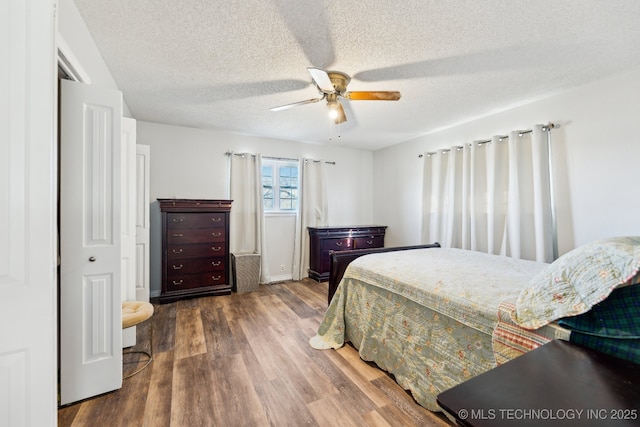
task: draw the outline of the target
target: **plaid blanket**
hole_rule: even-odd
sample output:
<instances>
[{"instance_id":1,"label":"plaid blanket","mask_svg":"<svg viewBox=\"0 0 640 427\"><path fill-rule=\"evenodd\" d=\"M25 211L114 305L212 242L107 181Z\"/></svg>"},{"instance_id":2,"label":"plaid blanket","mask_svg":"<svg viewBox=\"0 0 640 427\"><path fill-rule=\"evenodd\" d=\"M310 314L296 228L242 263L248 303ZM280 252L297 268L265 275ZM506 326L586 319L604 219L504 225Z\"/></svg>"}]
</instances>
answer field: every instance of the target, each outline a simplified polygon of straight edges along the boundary
<instances>
[{"instance_id":1,"label":"plaid blanket","mask_svg":"<svg viewBox=\"0 0 640 427\"><path fill-rule=\"evenodd\" d=\"M580 315L561 319L557 322L562 326L572 331L570 341L611 355L640 364L640 285L633 285L614 290L607 299L596 305L589 311Z\"/></svg>"}]
</instances>

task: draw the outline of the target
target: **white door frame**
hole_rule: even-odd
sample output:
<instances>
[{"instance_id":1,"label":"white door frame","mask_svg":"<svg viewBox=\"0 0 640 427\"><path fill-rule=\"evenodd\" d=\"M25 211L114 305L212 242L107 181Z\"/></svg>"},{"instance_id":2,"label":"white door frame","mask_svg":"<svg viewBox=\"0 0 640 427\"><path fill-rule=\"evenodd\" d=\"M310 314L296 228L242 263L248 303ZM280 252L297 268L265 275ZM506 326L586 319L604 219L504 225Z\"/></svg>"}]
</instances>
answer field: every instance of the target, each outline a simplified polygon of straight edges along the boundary
<instances>
[{"instance_id":1,"label":"white door frame","mask_svg":"<svg viewBox=\"0 0 640 427\"><path fill-rule=\"evenodd\" d=\"M56 35L57 57L57 65L68 75L71 80L87 84L91 84L91 79L62 35L58 32Z\"/></svg>"}]
</instances>

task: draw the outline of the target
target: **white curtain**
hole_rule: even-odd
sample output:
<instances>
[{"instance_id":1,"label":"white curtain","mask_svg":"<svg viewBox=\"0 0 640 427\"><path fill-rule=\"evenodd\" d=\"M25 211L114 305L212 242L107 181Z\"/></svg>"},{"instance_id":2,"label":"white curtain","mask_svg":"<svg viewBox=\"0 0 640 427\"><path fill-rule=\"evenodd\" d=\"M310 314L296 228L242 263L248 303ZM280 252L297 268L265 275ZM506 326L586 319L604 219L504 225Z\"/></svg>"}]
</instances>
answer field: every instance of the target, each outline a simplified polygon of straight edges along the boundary
<instances>
[{"instance_id":1,"label":"white curtain","mask_svg":"<svg viewBox=\"0 0 640 427\"><path fill-rule=\"evenodd\" d=\"M270 274L268 270L267 255L265 248L265 234L262 196L261 167L262 159L260 155L240 154L230 153L230 196L233 201L230 216L230 249L232 253L239 254L255 253L260 254L261 271L260 278L260 283L270 283Z\"/></svg>"},{"instance_id":2,"label":"white curtain","mask_svg":"<svg viewBox=\"0 0 640 427\"><path fill-rule=\"evenodd\" d=\"M443 247L454 247L544 262L553 262L553 241L549 151L546 132L550 130L542 125L536 125L531 132L512 131L509 136L497 136L488 141L458 146L426 154L424 159L422 241L426 243L438 241Z\"/></svg>"},{"instance_id":3,"label":"white curtain","mask_svg":"<svg viewBox=\"0 0 640 427\"><path fill-rule=\"evenodd\" d=\"M316 161L309 159L304 159L301 161L300 174L300 186L301 190L299 200L300 201L296 225L294 252L293 279L298 280L308 276L309 260L309 235L307 227L317 227L327 225L328 208L325 175L325 166L324 161Z\"/></svg>"}]
</instances>

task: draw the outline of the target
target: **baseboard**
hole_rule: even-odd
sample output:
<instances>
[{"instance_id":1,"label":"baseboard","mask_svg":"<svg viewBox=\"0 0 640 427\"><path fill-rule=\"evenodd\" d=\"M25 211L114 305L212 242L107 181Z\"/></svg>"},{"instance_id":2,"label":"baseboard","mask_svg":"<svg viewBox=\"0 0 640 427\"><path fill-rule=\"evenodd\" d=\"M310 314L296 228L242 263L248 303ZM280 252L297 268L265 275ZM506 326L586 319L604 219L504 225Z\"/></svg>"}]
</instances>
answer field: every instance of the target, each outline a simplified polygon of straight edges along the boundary
<instances>
[{"instance_id":1,"label":"baseboard","mask_svg":"<svg viewBox=\"0 0 640 427\"><path fill-rule=\"evenodd\" d=\"M270 281L269 283L279 282L288 281L292 280L292 274L285 274L283 275L273 275L270 277Z\"/></svg>"}]
</instances>

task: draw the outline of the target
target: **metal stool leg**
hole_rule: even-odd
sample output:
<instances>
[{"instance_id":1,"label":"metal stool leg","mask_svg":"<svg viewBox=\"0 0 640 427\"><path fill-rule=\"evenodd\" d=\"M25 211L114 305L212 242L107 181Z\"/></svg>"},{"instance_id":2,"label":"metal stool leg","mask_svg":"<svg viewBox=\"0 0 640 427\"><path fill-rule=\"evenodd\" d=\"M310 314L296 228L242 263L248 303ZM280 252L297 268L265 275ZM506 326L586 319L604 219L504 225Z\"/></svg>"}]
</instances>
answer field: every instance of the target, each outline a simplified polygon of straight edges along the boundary
<instances>
[{"instance_id":1,"label":"metal stool leg","mask_svg":"<svg viewBox=\"0 0 640 427\"><path fill-rule=\"evenodd\" d=\"M123 352L123 357L127 354L142 354L148 356L148 361L140 368L134 372L130 374L123 377L123 380L131 377L137 374L146 368L153 360L153 329L152 320L153 316L148 319L149 323L149 334L150 352L136 350L136 351L129 350Z\"/></svg>"}]
</instances>

